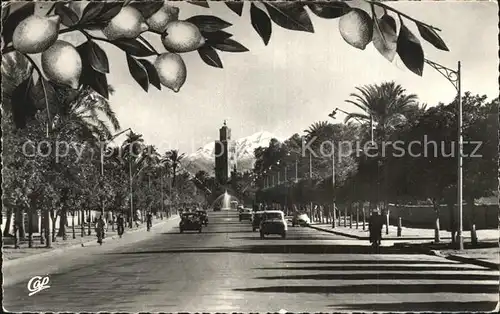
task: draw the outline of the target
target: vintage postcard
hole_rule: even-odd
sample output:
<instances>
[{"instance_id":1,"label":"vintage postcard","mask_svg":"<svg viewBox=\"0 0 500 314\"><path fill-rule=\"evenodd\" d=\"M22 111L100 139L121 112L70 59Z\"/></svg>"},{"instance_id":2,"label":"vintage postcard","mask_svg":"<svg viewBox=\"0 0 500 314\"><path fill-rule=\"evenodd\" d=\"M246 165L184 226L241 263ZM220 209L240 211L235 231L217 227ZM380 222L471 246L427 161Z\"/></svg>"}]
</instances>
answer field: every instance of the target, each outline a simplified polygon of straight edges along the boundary
<instances>
[{"instance_id":1,"label":"vintage postcard","mask_svg":"<svg viewBox=\"0 0 500 314\"><path fill-rule=\"evenodd\" d=\"M2 139L2 242L3 310L9 312L319 313L324 312L499 312L499 114L498 3L494 1L211 1L123 0L119 1L3 1L1 41Z\"/></svg>"}]
</instances>

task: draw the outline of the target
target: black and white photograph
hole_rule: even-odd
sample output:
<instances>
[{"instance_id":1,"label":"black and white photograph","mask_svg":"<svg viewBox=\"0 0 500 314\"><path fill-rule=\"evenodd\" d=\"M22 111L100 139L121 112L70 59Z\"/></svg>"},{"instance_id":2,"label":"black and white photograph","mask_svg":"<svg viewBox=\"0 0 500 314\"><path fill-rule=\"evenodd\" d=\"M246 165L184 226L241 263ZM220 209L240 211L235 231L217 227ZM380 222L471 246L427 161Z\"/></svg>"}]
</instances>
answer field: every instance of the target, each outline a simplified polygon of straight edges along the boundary
<instances>
[{"instance_id":1,"label":"black and white photograph","mask_svg":"<svg viewBox=\"0 0 500 314\"><path fill-rule=\"evenodd\" d=\"M498 312L500 291L499 44L499 4L491 0L379 1L375 0L329 1L174 1L166 0L62 1L1 1L2 278L3 312L216 313L287 313Z\"/></svg>"}]
</instances>

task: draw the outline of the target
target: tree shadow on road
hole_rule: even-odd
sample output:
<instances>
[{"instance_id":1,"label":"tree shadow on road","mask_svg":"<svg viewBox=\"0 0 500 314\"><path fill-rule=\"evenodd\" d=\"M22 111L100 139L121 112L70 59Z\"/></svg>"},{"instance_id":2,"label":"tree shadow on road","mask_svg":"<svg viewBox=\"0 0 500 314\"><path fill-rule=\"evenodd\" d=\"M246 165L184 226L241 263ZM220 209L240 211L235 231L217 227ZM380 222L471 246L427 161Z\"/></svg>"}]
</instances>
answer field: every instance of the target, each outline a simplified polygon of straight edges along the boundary
<instances>
[{"instance_id":1,"label":"tree shadow on road","mask_svg":"<svg viewBox=\"0 0 500 314\"><path fill-rule=\"evenodd\" d=\"M400 294L445 293L483 294L489 294L498 293L498 284L445 284L434 283L432 284L381 284L349 285L333 286L319 285L315 286L311 285L289 286L284 285L248 288L233 289L234 291L245 292L280 293L297 293L320 294Z\"/></svg>"},{"instance_id":2,"label":"tree shadow on road","mask_svg":"<svg viewBox=\"0 0 500 314\"><path fill-rule=\"evenodd\" d=\"M399 311L412 312L483 312L489 312L494 310L498 302L492 301L477 301L475 302L412 302L390 303L374 303L352 304L347 304L331 305L332 308L348 311L359 311L382 312L395 312Z\"/></svg>"},{"instance_id":3,"label":"tree shadow on road","mask_svg":"<svg viewBox=\"0 0 500 314\"><path fill-rule=\"evenodd\" d=\"M237 253L264 254L374 254L370 246L348 245L320 244L288 244L285 239L282 244L276 244L276 242L266 243L259 245L248 245L221 247L217 248L218 252ZM209 253L213 252L213 248L208 247L200 247L196 248L187 248L145 251L135 251L114 254L162 254L188 252ZM381 249L381 254L405 254L409 255L414 254L420 254L422 252L386 247ZM192 236L203 236L203 233L194 232ZM182 236L188 236L191 235L187 233ZM283 241L277 238L276 241Z\"/></svg>"},{"instance_id":4,"label":"tree shadow on road","mask_svg":"<svg viewBox=\"0 0 500 314\"><path fill-rule=\"evenodd\" d=\"M446 280L479 281L488 280L493 281L498 280L498 275L478 274L466 274L446 273L442 274L430 273L382 273L379 272L375 273L353 273L331 274L315 274L293 275L288 275L260 277L254 279L275 280L437 280Z\"/></svg>"},{"instance_id":5,"label":"tree shadow on road","mask_svg":"<svg viewBox=\"0 0 500 314\"><path fill-rule=\"evenodd\" d=\"M454 264L449 266L415 266L393 265L376 265L378 266L370 265L342 265L320 266L289 267L261 267L256 269L275 270L296 270L319 271L359 271L363 270L372 271L426 271L430 270L437 271L462 271L471 270L471 268L467 267L463 264ZM473 268L476 270L484 270L479 268ZM498 277L495 279L498 280Z\"/></svg>"},{"instance_id":6,"label":"tree shadow on road","mask_svg":"<svg viewBox=\"0 0 500 314\"><path fill-rule=\"evenodd\" d=\"M408 264L412 265L417 264L459 264L459 263L446 260L437 259L435 260L392 260L384 259L360 260L356 260L350 259L348 264L385 264L383 265L392 264ZM346 264L345 260L301 260L297 261L283 261L280 263L289 264Z\"/></svg>"}]
</instances>

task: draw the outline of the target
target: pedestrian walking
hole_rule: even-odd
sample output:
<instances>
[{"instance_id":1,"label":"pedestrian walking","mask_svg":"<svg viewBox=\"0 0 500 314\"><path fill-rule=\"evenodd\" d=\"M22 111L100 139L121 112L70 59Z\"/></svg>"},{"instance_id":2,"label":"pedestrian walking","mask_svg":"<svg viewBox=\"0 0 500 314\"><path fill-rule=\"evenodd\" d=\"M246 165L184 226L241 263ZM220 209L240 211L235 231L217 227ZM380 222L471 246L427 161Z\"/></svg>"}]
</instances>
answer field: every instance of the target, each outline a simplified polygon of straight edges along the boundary
<instances>
[{"instance_id":1,"label":"pedestrian walking","mask_svg":"<svg viewBox=\"0 0 500 314\"><path fill-rule=\"evenodd\" d=\"M152 222L153 216L151 212L148 212L146 216L147 227L147 231L151 231L150 230L152 226Z\"/></svg>"},{"instance_id":2,"label":"pedestrian walking","mask_svg":"<svg viewBox=\"0 0 500 314\"><path fill-rule=\"evenodd\" d=\"M120 238L121 238L124 232L124 227L125 221L123 215L124 214L119 214L119 216L117 218L117 232Z\"/></svg>"},{"instance_id":3,"label":"pedestrian walking","mask_svg":"<svg viewBox=\"0 0 500 314\"><path fill-rule=\"evenodd\" d=\"M372 213L369 219L369 236L370 242L374 248L375 248L377 253L379 253L382 235L382 228L384 224L378 208L372 210Z\"/></svg>"}]
</instances>

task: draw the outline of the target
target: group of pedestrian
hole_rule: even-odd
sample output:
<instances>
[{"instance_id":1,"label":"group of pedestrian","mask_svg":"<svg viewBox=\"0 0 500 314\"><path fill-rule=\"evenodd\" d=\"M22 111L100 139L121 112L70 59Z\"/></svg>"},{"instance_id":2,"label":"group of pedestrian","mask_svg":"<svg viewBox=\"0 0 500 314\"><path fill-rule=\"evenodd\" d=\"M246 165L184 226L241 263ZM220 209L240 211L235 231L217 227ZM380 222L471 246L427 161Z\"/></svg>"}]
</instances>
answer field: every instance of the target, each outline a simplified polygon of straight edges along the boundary
<instances>
[{"instance_id":1,"label":"group of pedestrian","mask_svg":"<svg viewBox=\"0 0 500 314\"><path fill-rule=\"evenodd\" d=\"M108 226L105 219L104 215L100 215L100 216L95 222L95 229L98 240L98 243L102 244L102 241L105 237ZM121 238L124 233L126 220L123 214L119 213L116 219L117 234ZM147 229L149 232L152 225L153 215L150 211L146 215L146 219ZM138 210L134 216L134 218L137 228L139 225L139 217ZM114 223L114 216L110 221L111 224Z\"/></svg>"}]
</instances>

